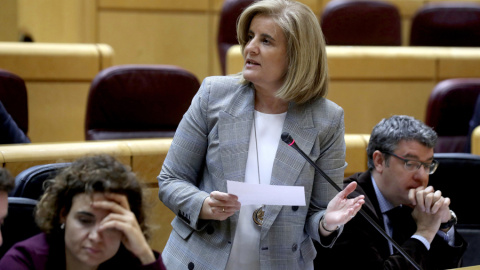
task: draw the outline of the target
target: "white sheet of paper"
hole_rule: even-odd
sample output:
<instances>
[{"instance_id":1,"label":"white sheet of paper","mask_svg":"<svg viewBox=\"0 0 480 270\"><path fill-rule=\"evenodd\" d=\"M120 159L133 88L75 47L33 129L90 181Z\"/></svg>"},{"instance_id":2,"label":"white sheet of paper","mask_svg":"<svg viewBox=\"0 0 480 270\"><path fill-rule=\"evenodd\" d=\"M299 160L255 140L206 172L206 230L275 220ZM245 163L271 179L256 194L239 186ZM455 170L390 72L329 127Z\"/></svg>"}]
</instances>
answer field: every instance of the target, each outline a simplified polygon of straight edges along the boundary
<instances>
[{"instance_id":1,"label":"white sheet of paper","mask_svg":"<svg viewBox=\"0 0 480 270\"><path fill-rule=\"evenodd\" d=\"M304 206L306 205L304 187L302 186L284 186L272 185L254 184L232 181L227 181L227 189L228 193L237 195L242 205L262 204L269 205L287 205Z\"/></svg>"}]
</instances>

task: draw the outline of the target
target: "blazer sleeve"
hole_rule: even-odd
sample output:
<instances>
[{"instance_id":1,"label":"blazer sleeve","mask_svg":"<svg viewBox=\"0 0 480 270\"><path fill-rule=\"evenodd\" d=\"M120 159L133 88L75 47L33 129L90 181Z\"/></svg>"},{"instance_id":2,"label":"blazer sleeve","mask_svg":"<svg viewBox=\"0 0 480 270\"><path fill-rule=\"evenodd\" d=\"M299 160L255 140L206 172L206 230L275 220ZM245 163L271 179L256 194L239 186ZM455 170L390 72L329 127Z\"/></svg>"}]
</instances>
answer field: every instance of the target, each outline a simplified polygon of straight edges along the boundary
<instances>
[{"instance_id":1,"label":"blazer sleeve","mask_svg":"<svg viewBox=\"0 0 480 270\"><path fill-rule=\"evenodd\" d=\"M203 202L210 194L203 191L198 188L208 144L208 126L207 117L209 92L208 81L207 79L202 82L201 87L193 99L191 104L180 123L177 129L160 173L157 178L159 186L159 199L178 216L182 221L193 229L198 229L199 216Z\"/></svg>"},{"instance_id":2,"label":"blazer sleeve","mask_svg":"<svg viewBox=\"0 0 480 270\"><path fill-rule=\"evenodd\" d=\"M344 171L346 167L345 156L346 147L344 136L344 116L343 109L330 101L325 100L329 106L322 106L326 109L319 111L316 116L320 132L317 140L319 152L318 159L314 162L341 188L344 175ZM306 226L307 232L312 238L325 246L331 246L335 243L336 237L322 240L320 238L319 228L320 220L323 215L328 204L338 192L335 188L330 185L324 177L317 173L315 173L309 210Z\"/></svg>"}]
</instances>

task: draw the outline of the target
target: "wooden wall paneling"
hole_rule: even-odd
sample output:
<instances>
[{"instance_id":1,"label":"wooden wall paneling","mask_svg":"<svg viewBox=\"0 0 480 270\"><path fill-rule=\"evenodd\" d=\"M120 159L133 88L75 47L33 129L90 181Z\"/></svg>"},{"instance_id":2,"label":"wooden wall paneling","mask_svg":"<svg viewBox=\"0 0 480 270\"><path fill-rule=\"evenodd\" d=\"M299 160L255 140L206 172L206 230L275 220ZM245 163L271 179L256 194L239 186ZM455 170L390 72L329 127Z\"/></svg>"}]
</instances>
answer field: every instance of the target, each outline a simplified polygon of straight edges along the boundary
<instances>
[{"instance_id":1,"label":"wooden wall paneling","mask_svg":"<svg viewBox=\"0 0 480 270\"><path fill-rule=\"evenodd\" d=\"M0 13L0 20L1 24L0 31L0 41L18 41L19 35L17 31L18 27L18 9L17 0L2 0L1 4Z\"/></svg>"},{"instance_id":2,"label":"wooden wall paneling","mask_svg":"<svg viewBox=\"0 0 480 270\"><path fill-rule=\"evenodd\" d=\"M208 14L204 12L192 13L170 12L121 11L113 10L102 10L99 14L99 41L111 45L115 53L113 65L128 64L167 64L180 66L194 73L200 80L207 76L209 68L208 41ZM121 29L121 31L112 31L112 29Z\"/></svg>"},{"instance_id":3,"label":"wooden wall paneling","mask_svg":"<svg viewBox=\"0 0 480 270\"><path fill-rule=\"evenodd\" d=\"M160 0L162 1L154 0L144 0L140 1L136 0L99 0L99 7L103 9L112 9L137 10L141 9L146 10L164 10L197 11L204 11L208 8L210 0Z\"/></svg>"},{"instance_id":4,"label":"wooden wall paneling","mask_svg":"<svg viewBox=\"0 0 480 270\"><path fill-rule=\"evenodd\" d=\"M86 7L91 7L95 0L71 0L67 1L57 0L44 0L40 1L18 0L18 15L19 27L18 31L27 33L31 35L35 42L61 42L76 43L87 42L86 38L90 35L88 27L91 27L92 16L91 11L93 10Z\"/></svg>"}]
</instances>

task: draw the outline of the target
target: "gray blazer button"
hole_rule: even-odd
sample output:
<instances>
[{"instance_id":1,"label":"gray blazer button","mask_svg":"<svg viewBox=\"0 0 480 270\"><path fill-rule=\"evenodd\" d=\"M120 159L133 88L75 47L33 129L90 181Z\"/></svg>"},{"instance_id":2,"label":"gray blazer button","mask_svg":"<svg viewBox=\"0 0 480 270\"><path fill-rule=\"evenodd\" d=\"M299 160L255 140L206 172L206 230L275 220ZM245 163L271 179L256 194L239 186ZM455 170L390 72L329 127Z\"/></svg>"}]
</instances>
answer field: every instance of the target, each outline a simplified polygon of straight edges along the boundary
<instances>
[{"instance_id":1,"label":"gray blazer button","mask_svg":"<svg viewBox=\"0 0 480 270\"><path fill-rule=\"evenodd\" d=\"M188 269L191 270L195 269L194 268L194 263L192 262L191 261L188 265Z\"/></svg>"},{"instance_id":2,"label":"gray blazer button","mask_svg":"<svg viewBox=\"0 0 480 270\"><path fill-rule=\"evenodd\" d=\"M293 211L297 211L299 208L299 206L292 206L292 209Z\"/></svg>"},{"instance_id":3,"label":"gray blazer button","mask_svg":"<svg viewBox=\"0 0 480 270\"><path fill-rule=\"evenodd\" d=\"M298 244L293 244L292 249L293 252L297 251L298 246L296 245Z\"/></svg>"}]
</instances>

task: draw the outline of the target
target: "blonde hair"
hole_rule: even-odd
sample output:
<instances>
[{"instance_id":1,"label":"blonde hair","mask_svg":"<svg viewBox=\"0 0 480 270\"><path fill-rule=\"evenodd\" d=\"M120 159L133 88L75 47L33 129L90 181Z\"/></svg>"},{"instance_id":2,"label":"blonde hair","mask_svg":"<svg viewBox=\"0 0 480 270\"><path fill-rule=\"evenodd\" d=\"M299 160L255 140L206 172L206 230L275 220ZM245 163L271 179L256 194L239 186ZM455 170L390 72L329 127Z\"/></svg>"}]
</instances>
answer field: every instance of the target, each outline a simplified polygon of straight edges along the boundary
<instances>
[{"instance_id":1,"label":"blonde hair","mask_svg":"<svg viewBox=\"0 0 480 270\"><path fill-rule=\"evenodd\" d=\"M324 37L318 19L310 8L302 3L286 0L262 0L252 4L243 11L238 20L237 27L237 36L243 54L248 41L248 33L251 22L256 15L264 15L273 19L283 31L287 41L287 53L288 67L283 85L277 92L277 97L288 101L294 101L298 103L303 103L313 99L326 96L328 91L328 70ZM243 78L242 83L248 84L251 83Z\"/></svg>"}]
</instances>

